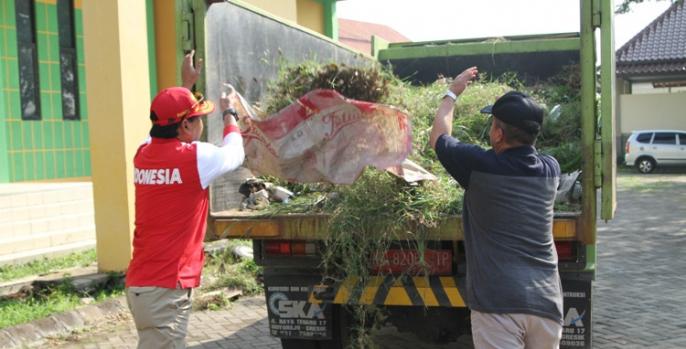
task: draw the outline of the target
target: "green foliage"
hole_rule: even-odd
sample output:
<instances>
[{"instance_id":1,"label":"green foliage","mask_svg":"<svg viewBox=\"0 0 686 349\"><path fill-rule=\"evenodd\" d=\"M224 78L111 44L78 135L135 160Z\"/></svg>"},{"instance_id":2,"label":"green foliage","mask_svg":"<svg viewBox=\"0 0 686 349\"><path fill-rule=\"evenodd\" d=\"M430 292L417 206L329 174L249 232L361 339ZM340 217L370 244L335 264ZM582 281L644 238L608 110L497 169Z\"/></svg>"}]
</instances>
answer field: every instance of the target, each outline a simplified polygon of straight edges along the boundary
<instances>
[{"instance_id":1,"label":"green foliage","mask_svg":"<svg viewBox=\"0 0 686 349\"><path fill-rule=\"evenodd\" d=\"M372 338L372 331L381 329L381 325L385 323L387 317L383 308L375 305L348 305L347 308L355 322L354 325L350 329L350 335L351 339L350 348L375 348L377 347Z\"/></svg>"},{"instance_id":2,"label":"green foliage","mask_svg":"<svg viewBox=\"0 0 686 349\"><path fill-rule=\"evenodd\" d=\"M325 271L326 278L340 281L347 277L357 277L360 283L365 283L371 275L371 266L382 264L384 255L394 241L403 241L407 247L423 252L428 229L437 227L444 214L457 212L461 206L462 193L454 183L444 178L436 182L426 182L414 187L389 174L369 167L353 185L338 188L338 195L327 202L324 211L331 212L328 238L324 241L325 247L322 252L322 265ZM383 309L370 305L356 305L351 307L353 318L351 333L354 348L369 348L371 343L370 333L383 322L384 314ZM420 256L420 269L425 272L427 266Z\"/></svg>"},{"instance_id":3,"label":"green foliage","mask_svg":"<svg viewBox=\"0 0 686 349\"><path fill-rule=\"evenodd\" d=\"M559 116L555 118L549 116L544 119L543 130L538 139L537 148L542 152L554 156L560 164L563 173L574 171L581 168L582 157L581 144L581 98L580 94L581 88L581 81L578 73L579 65L566 66L564 70L546 82L540 83L528 89L528 92L548 110L552 109L555 105L559 105L561 111Z\"/></svg>"},{"instance_id":4,"label":"green foliage","mask_svg":"<svg viewBox=\"0 0 686 349\"><path fill-rule=\"evenodd\" d=\"M216 283L209 287L208 290L215 289L225 288L240 289L244 295L253 295L263 292L263 285L257 281L254 274L246 271L246 267L241 263L230 266L226 270L225 275L221 275Z\"/></svg>"},{"instance_id":5,"label":"green foliage","mask_svg":"<svg viewBox=\"0 0 686 349\"><path fill-rule=\"evenodd\" d=\"M561 170L564 173L572 172L579 169L582 161L582 154L580 142L576 141L575 142L563 143L558 146L552 146L541 149L541 152L553 156L559 162Z\"/></svg>"},{"instance_id":6,"label":"green foliage","mask_svg":"<svg viewBox=\"0 0 686 349\"><path fill-rule=\"evenodd\" d=\"M105 285L97 289L80 292L76 290L66 281L56 286L34 290L27 294L23 294L17 297L11 298L0 298L0 328L9 327L28 322L54 314L75 309L82 304L81 298L92 297L96 303L100 302L123 295L123 284L119 275L112 274Z\"/></svg>"},{"instance_id":7,"label":"green foliage","mask_svg":"<svg viewBox=\"0 0 686 349\"><path fill-rule=\"evenodd\" d=\"M235 246L244 246L251 245L251 240L229 240L229 245L222 252L211 255L206 259L203 271L203 284L201 288L197 290L198 297L194 298L199 299L201 294L227 288L241 290L243 295L253 295L263 292L263 286L259 278L262 273L262 267L258 266L253 260L241 260L234 256L232 251ZM225 294L220 294L215 297L204 300L202 304L194 300L194 309L199 310L209 309L214 310L225 308L230 305L230 301Z\"/></svg>"},{"instance_id":8,"label":"green foliage","mask_svg":"<svg viewBox=\"0 0 686 349\"><path fill-rule=\"evenodd\" d=\"M622 14L627 13L631 11L631 5L635 3L638 4L638 3L642 3L646 0L622 0L620 4L615 7L615 13L618 14ZM669 0L674 3L681 2L684 0ZM664 1L662 0L653 0L656 1Z\"/></svg>"},{"instance_id":9,"label":"green foliage","mask_svg":"<svg viewBox=\"0 0 686 349\"><path fill-rule=\"evenodd\" d=\"M0 281L5 281L17 279L28 276L45 274L67 268L88 266L96 261L96 251L93 249L85 251L73 253L63 257L53 258L44 258L26 263L17 265L8 265L0 266Z\"/></svg>"},{"instance_id":10,"label":"green foliage","mask_svg":"<svg viewBox=\"0 0 686 349\"><path fill-rule=\"evenodd\" d=\"M269 86L267 99L265 103L266 113L273 114L287 106L308 92L317 89L334 89L345 96L355 96L356 99L375 102L383 101L388 95L390 86L395 80L392 75L383 70L378 66L374 65L364 69L335 64L321 65L310 61L293 66L286 66L280 70L278 79Z\"/></svg>"},{"instance_id":11,"label":"green foliage","mask_svg":"<svg viewBox=\"0 0 686 349\"><path fill-rule=\"evenodd\" d=\"M252 261L245 261L232 264L228 264L216 269L208 268L204 269L204 284L201 288L196 290L196 294L193 301L193 310L218 310L227 308L231 305L231 301L226 293L222 292L210 297L202 295L216 290L233 289L240 290L242 294L247 296L262 293L263 291L263 285L257 278L258 274L261 274L261 267L259 267Z\"/></svg>"},{"instance_id":12,"label":"green foliage","mask_svg":"<svg viewBox=\"0 0 686 349\"><path fill-rule=\"evenodd\" d=\"M671 181L667 179L658 179L642 174L636 174L633 168L629 173L617 177L618 190L623 191L629 191L635 193L641 193L668 192L677 189L681 184L675 181Z\"/></svg>"},{"instance_id":13,"label":"green foliage","mask_svg":"<svg viewBox=\"0 0 686 349\"><path fill-rule=\"evenodd\" d=\"M78 296L61 289L48 295L43 295L36 297L29 297L22 299L4 299L0 300L0 328L8 327L27 322L50 315L54 313L66 311L74 308L80 304Z\"/></svg>"},{"instance_id":14,"label":"green foliage","mask_svg":"<svg viewBox=\"0 0 686 349\"><path fill-rule=\"evenodd\" d=\"M404 240L411 244L422 243L428 229L435 228L440 220L446 212L456 213L461 204L462 194L453 183L441 181L424 183L418 186L411 186L387 173L370 168L351 186L341 187L336 198L328 201L324 210L331 213L329 224L329 235L325 243L323 262L325 269L330 277L338 279L348 276L354 276L365 280L369 275L369 264L382 256L392 241Z\"/></svg>"},{"instance_id":15,"label":"green foliage","mask_svg":"<svg viewBox=\"0 0 686 349\"><path fill-rule=\"evenodd\" d=\"M433 121L439 102L449 85L447 81L440 80L432 84L418 87L405 83L396 86L386 101L390 105L397 106L407 111L413 127L413 152L409 158L425 167L431 172L435 171L441 165L436 162L435 152L430 147L428 142ZM453 135L463 141L483 145L488 144L488 129L490 125L489 115L481 114L480 110L485 106L491 104L509 89L508 85L500 81L480 82L474 84L460 96L460 101L456 107L453 125Z\"/></svg>"},{"instance_id":16,"label":"green foliage","mask_svg":"<svg viewBox=\"0 0 686 349\"><path fill-rule=\"evenodd\" d=\"M315 88L334 88L348 98L389 104L406 111L410 118L413 130L413 151L409 158L440 178L440 187L445 191L460 192L437 160L435 153L430 147L428 141L435 113L442 96L450 82L443 78L424 86L414 86L397 78L384 68L373 66L361 68L306 62L296 66L286 65L281 71L278 79L273 82L267 98L267 110L275 111L287 105L308 91ZM564 172L576 170L581 167L580 136L580 81L578 64L565 67L557 76L532 86L526 86L511 72L489 80L480 80L471 85L461 96L455 110L453 125L453 135L462 141L488 147L488 133L491 122L491 116L479 113L483 107L491 104L500 96L509 90L516 89L531 94L547 111L556 105L560 105L562 113L556 118L547 117L544 122L543 132L539 137L537 146L541 151L557 157ZM262 213L269 215L285 213L330 212L331 205L323 205L328 199L326 193L339 191L339 187L323 184L301 184L285 183L273 177L266 180L286 186L298 195L287 205L275 205ZM371 89L380 93L368 94L369 86L377 86ZM459 212L459 208L450 212Z\"/></svg>"}]
</instances>

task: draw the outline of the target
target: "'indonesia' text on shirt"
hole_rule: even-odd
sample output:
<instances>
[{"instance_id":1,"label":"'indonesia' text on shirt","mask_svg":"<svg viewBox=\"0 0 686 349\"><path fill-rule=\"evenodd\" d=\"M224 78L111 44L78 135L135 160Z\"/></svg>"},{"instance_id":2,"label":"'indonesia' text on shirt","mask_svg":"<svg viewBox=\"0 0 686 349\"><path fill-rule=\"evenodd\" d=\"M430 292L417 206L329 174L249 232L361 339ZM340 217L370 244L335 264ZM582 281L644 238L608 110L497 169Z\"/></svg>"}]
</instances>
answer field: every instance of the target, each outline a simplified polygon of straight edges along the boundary
<instances>
[{"instance_id":1,"label":"'indonesia' text on shirt","mask_svg":"<svg viewBox=\"0 0 686 349\"><path fill-rule=\"evenodd\" d=\"M172 184L182 184L183 182L178 168L168 169L140 169L136 168L134 175L134 183L137 184L151 185Z\"/></svg>"}]
</instances>

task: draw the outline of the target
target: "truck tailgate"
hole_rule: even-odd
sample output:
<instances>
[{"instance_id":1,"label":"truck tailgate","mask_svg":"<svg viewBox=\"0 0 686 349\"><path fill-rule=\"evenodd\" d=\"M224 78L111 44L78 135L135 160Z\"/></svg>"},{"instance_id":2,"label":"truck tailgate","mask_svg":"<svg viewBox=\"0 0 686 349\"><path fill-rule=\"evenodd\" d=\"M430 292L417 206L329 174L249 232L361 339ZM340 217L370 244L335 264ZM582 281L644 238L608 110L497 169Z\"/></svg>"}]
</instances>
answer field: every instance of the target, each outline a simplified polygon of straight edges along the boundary
<instances>
[{"instance_id":1,"label":"truck tailgate","mask_svg":"<svg viewBox=\"0 0 686 349\"><path fill-rule=\"evenodd\" d=\"M239 214L233 211L212 213L214 234L218 237L225 238L297 240L325 240L328 236L328 214L298 214L267 216L252 215L243 213ZM460 216L449 216L437 227L429 230L425 240L459 241L464 239L462 220ZM564 213L556 215L553 227L553 233L555 240L574 240L577 236L578 213ZM405 236L399 235L398 240L412 240L416 237L410 232Z\"/></svg>"}]
</instances>

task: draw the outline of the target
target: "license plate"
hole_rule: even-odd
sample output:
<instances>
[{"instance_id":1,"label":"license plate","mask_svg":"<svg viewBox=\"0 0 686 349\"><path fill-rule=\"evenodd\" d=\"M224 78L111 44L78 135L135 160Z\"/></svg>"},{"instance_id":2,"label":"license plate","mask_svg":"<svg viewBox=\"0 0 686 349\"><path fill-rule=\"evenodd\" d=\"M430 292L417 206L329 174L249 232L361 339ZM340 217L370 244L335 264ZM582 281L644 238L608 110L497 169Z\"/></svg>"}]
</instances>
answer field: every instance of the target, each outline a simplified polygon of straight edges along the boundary
<instances>
[{"instance_id":1,"label":"license plate","mask_svg":"<svg viewBox=\"0 0 686 349\"><path fill-rule=\"evenodd\" d=\"M452 251L447 249L442 249L438 250L432 249L426 249L424 253L424 260L426 267L420 265L420 256L419 251L408 249L404 250L398 249L392 249L387 251L378 264L372 269L376 273L387 273L398 274L406 272L415 275L419 275L424 274L426 270L430 275L452 275Z\"/></svg>"}]
</instances>

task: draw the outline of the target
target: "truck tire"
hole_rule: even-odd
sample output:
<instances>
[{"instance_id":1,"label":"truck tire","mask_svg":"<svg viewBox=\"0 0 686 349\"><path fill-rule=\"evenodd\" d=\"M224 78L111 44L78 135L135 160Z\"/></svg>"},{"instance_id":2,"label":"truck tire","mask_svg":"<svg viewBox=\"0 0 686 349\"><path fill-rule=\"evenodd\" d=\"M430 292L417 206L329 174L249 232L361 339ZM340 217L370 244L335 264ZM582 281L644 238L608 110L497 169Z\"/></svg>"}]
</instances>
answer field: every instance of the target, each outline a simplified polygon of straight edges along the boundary
<instances>
[{"instance_id":1,"label":"truck tire","mask_svg":"<svg viewBox=\"0 0 686 349\"><path fill-rule=\"evenodd\" d=\"M350 333L351 315L340 305L333 305L332 314L333 319L332 338L329 340L317 340L295 339L289 339L281 338L282 349L345 349L349 347L350 341Z\"/></svg>"}]
</instances>

